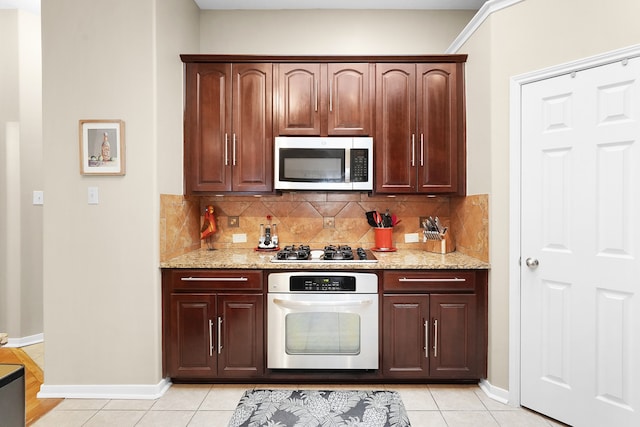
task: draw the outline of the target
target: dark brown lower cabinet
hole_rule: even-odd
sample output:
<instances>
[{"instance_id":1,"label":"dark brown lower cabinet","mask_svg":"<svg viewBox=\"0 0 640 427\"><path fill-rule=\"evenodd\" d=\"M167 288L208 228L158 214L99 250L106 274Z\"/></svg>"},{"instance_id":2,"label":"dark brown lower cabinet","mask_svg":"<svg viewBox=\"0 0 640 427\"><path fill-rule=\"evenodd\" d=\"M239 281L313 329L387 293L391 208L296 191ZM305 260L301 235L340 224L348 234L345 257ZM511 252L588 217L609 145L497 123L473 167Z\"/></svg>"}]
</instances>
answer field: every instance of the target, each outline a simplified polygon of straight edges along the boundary
<instances>
[{"instance_id":1,"label":"dark brown lower cabinet","mask_svg":"<svg viewBox=\"0 0 640 427\"><path fill-rule=\"evenodd\" d=\"M382 321L382 343L383 377L387 378L406 379L418 378L459 380L484 378L486 374L486 311L484 303L479 310L479 302L485 301L486 293L482 284L478 290L475 273L421 272L410 271L385 274Z\"/></svg>"},{"instance_id":2,"label":"dark brown lower cabinet","mask_svg":"<svg viewBox=\"0 0 640 427\"><path fill-rule=\"evenodd\" d=\"M429 376L428 342L427 336L429 313L429 295L405 294L407 295L384 295L383 300L383 350L382 354L384 374L398 378L425 378Z\"/></svg>"},{"instance_id":3,"label":"dark brown lower cabinet","mask_svg":"<svg viewBox=\"0 0 640 427\"><path fill-rule=\"evenodd\" d=\"M245 285L250 287L253 280L261 288L261 272L246 274L240 273L208 272L201 270L197 276L182 273L169 277L172 273L167 273L163 281L164 291L163 315L164 333L164 369L167 376L176 379L212 379L216 378L247 379L261 377L264 373L264 298L262 292L245 293L234 290ZM230 290L213 291L217 288Z\"/></svg>"},{"instance_id":4,"label":"dark brown lower cabinet","mask_svg":"<svg viewBox=\"0 0 640 427\"><path fill-rule=\"evenodd\" d=\"M163 269L163 363L165 375L177 381L288 381L303 382L307 380L337 381L472 381L486 377L487 350L487 270L389 270L381 273L381 369L374 372L345 371L331 374L331 378L320 372L277 372L265 368L266 340L265 331L266 313L263 271L257 270Z\"/></svg>"}]
</instances>

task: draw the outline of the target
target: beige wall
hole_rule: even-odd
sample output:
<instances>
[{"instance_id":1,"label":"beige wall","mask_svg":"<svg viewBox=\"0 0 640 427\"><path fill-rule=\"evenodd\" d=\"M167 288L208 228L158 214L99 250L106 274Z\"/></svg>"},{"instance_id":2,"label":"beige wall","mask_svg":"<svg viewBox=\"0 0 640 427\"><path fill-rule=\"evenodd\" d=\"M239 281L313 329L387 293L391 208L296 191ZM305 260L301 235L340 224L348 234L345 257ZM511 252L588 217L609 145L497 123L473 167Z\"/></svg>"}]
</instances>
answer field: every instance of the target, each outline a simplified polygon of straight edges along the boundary
<instances>
[{"instance_id":1,"label":"beige wall","mask_svg":"<svg viewBox=\"0 0 640 427\"><path fill-rule=\"evenodd\" d=\"M362 10L287 10L283 11L202 11L201 16L201 53L234 54L288 54L292 55L351 54L373 55L378 54L398 55L403 54L442 54L474 15L472 11Z\"/></svg>"},{"instance_id":2,"label":"beige wall","mask_svg":"<svg viewBox=\"0 0 640 427\"><path fill-rule=\"evenodd\" d=\"M47 345L45 389L65 385L130 384L155 384L161 379L159 250L158 233L159 193L182 194L182 66L178 53L294 53L293 48L276 48L267 34L278 29L261 12L202 14L202 34L198 34L199 13L193 3L176 0L85 2L81 0L61 0L42 3L45 158L44 167L47 214L44 220L44 322ZM344 31L339 43L313 31L313 47L295 52L300 54L341 53L346 45L351 53L442 53L471 17L470 12L438 13L435 18L421 13L423 21L410 12L388 14L406 22L389 24L386 44L377 39L383 14L373 12L356 34ZM78 168L78 119L122 119L126 122L127 174L123 177L81 177ZM100 205L87 205L88 186L98 186ZM318 11L295 12L295 18L317 23ZM345 14L355 18L355 14L322 12L327 19L342 19ZM260 26L251 21L258 15ZM236 37L227 32L223 28L231 28ZM311 34L304 24L300 30Z\"/></svg>"},{"instance_id":3,"label":"beige wall","mask_svg":"<svg viewBox=\"0 0 640 427\"><path fill-rule=\"evenodd\" d=\"M495 386L508 389L508 322L509 268L518 268L509 264L509 217L509 162L509 81L513 76L640 43L640 27L636 22L640 12L640 3L636 0L615 0L607 2L576 0L536 0L522 2L493 14L461 48L458 53L468 53L467 74L467 129L469 152L469 192L490 193L490 258L492 266L490 280L489 381ZM478 163L480 159L490 167L484 173Z\"/></svg>"},{"instance_id":4,"label":"beige wall","mask_svg":"<svg viewBox=\"0 0 640 427\"><path fill-rule=\"evenodd\" d=\"M47 346L45 356L46 371L45 386L113 384L158 384L161 378L160 291L158 236L159 190L181 192L182 102L182 66L178 54L198 48L198 11L194 3L181 0L156 0L93 2L78 0L42 1L43 60L44 162L46 209L44 221L44 325ZM115 177L83 176L78 171L78 123L79 119L123 119L126 124L126 175ZM100 204L87 205L88 186L98 187Z\"/></svg>"},{"instance_id":5,"label":"beige wall","mask_svg":"<svg viewBox=\"0 0 640 427\"><path fill-rule=\"evenodd\" d=\"M43 1L44 131L44 172L47 214L44 220L44 320L47 343L45 384L154 384L160 379L158 243L158 207L159 193L182 193L181 64L175 59L179 53L312 54L418 54L443 52L470 18L469 12L441 12L434 18L427 12L253 12L200 13L184 1L139 1L115 0L104 4L75 0ZM489 193L491 242L490 347L489 382L499 387L508 388L508 246L509 76L625 46L640 41L639 27L634 24L640 5L634 0L602 2L536 0L523 2L494 14L459 51L470 55L467 67L469 194ZM90 118L120 118L127 123L127 175L123 177L81 177L78 170L77 121ZM328 21L345 23L341 33L307 30ZM100 205L88 207L86 200L87 186L99 186Z\"/></svg>"},{"instance_id":6,"label":"beige wall","mask_svg":"<svg viewBox=\"0 0 640 427\"><path fill-rule=\"evenodd\" d=\"M42 137L40 32L39 17L33 13L19 10L0 10L0 56L2 63L0 70L0 332L7 332L12 341L42 333L43 323L42 274L42 206L32 206L32 191L42 189Z\"/></svg>"}]
</instances>

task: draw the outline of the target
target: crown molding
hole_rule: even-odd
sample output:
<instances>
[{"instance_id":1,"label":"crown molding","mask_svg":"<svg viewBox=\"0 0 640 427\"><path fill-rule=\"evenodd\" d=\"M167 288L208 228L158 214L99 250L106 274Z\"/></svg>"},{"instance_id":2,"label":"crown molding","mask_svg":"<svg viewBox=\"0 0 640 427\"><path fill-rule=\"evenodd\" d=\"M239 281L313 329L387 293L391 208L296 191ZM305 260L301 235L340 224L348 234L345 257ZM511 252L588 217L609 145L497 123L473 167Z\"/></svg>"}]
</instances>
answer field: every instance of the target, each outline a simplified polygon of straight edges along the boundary
<instances>
[{"instance_id":1,"label":"crown molding","mask_svg":"<svg viewBox=\"0 0 640 427\"><path fill-rule=\"evenodd\" d=\"M507 8L525 0L490 0L485 3L466 26L445 52L448 54L457 52L461 47L475 32L486 19L494 12Z\"/></svg>"}]
</instances>

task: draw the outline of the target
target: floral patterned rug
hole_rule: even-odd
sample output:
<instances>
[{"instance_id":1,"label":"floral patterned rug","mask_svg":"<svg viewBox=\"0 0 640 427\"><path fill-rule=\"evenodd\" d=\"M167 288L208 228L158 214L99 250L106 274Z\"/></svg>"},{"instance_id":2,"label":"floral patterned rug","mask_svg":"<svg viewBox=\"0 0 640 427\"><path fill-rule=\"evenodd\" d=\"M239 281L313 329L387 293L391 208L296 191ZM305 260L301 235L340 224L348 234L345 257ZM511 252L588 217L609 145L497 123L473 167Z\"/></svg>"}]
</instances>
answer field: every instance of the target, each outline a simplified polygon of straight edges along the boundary
<instances>
[{"instance_id":1,"label":"floral patterned rug","mask_svg":"<svg viewBox=\"0 0 640 427\"><path fill-rule=\"evenodd\" d=\"M324 391L314 390L272 390L257 389L245 391L229 423L229 427L245 426L250 427L266 426L275 427L286 427L345 426L371 427L394 426L410 426L407 414L399 394L394 391L361 391L339 390Z\"/></svg>"}]
</instances>

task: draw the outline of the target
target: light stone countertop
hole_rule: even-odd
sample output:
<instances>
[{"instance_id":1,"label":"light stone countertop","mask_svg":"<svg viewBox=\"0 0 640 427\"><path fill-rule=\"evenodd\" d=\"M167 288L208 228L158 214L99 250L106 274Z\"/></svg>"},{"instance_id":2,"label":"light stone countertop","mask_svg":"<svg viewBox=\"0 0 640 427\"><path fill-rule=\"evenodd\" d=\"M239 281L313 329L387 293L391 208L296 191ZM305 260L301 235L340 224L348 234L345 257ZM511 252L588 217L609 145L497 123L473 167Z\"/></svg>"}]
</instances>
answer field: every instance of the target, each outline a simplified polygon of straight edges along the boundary
<instances>
[{"instance_id":1,"label":"light stone countertop","mask_svg":"<svg viewBox=\"0 0 640 427\"><path fill-rule=\"evenodd\" d=\"M396 252L375 252L378 263L342 263L314 262L310 261L285 263L281 262L274 263L270 260L275 256L275 252L261 252L249 249L215 250L199 249L160 263L161 268L186 268L229 269L314 269L355 270L426 269L489 269L491 264L457 252L442 254L433 253L420 250L400 249Z\"/></svg>"}]
</instances>

